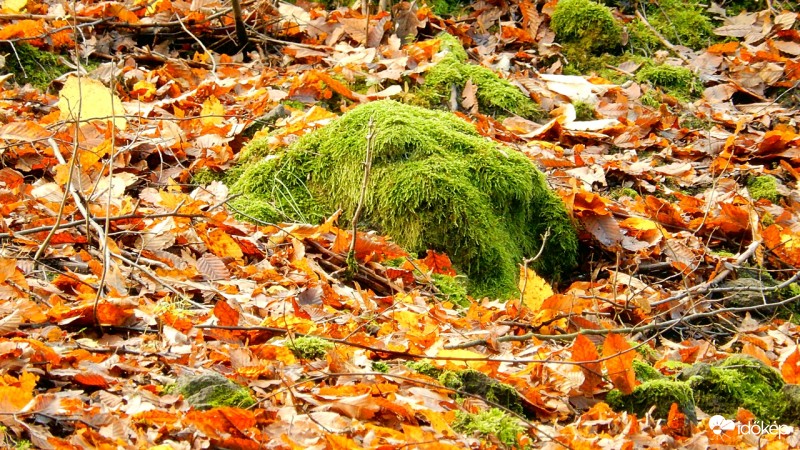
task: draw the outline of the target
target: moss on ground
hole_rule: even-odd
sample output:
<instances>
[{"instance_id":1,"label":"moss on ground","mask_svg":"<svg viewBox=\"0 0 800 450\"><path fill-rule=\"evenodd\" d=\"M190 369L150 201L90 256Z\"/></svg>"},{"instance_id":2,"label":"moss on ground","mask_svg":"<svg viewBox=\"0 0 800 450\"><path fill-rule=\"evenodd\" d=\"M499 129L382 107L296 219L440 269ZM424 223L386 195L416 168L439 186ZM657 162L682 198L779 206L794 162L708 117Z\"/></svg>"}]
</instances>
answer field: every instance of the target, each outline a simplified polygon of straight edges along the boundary
<instances>
[{"instance_id":1,"label":"moss on ground","mask_svg":"<svg viewBox=\"0 0 800 450\"><path fill-rule=\"evenodd\" d=\"M749 410L761 420L770 421L780 421L786 409L786 402L781 393L784 382L777 371L754 358L744 355L734 355L713 365L693 366L682 373L679 377L685 379L694 391L697 406L709 414L718 414L728 417L734 417L739 407Z\"/></svg>"},{"instance_id":2,"label":"moss on ground","mask_svg":"<svg viewBox=\"0 0 800 450\"><path fill-rule=\"evenodd\" d=\"M508 81L499 77L495 72L488 68L468 63L468 56L458 40L450 35L444 34L439 37L441 44L440 51L445 52L445 56L425 73L425 82L417 91L416 96L417 102L422 106L440 108L449 104L453 85L461 92L470 80L477 88L476 95L481 113L497 116L515 115L534 120L543 118L544 114L541 109L530 97Z\"/></svg>"},{"instance_id":3,"label":"moss on ground","mask_svg":"<svg viewBox=\"0 0 800 450\"><path fill-rule=\"evenodd\" d=\"M459 307L466 308L470 306L471 302L468 296L465 280L456 277L440 274L432 274L433 283L439 291L437 297L444 301L448 301Z\"/></svg>"},{"instance_id":4,"label":"moss on ground","mask_svg":"<svg viewBox=\"0 0 800 450\"><path fill-rule=\"evenodd\" d=\"M441 376L444 371L441 369L435 367L430 361L425 360L423 361L410 361L406 362L406 366L418 373L428 376L432 378L437 379Z\"/></svg>"},{"instance_id":5,"label":"moss on ground","mask_svg":"<svg viewBox=\"0 0 800 450\"><path fill-rule=\"evenodd\" d=\"M699 79L689 68L674 66L667 64L660 65L650 66L644 67L637 73L636 78L638 82L647 82L682 101L688 101L698 96L702 91L702 85Z\"/></svg>"},{"instance_id":6,"label":"moss on ground","mask_svg":"<svg viewBox=\"0 0 800 450\"><path fill-rule=\"evenodd\" d=\"M704 3L699 0L660 0L656 2L647 2L642 4L645 8L647 20L660 34L672 44L685 46L697 50L704 48L718 40L713 33L714 25L709 17L704 14ZM661 42L644 23L637 18L628 25L629 45L632 51L652 55L654 51L665 48Z\"/></svg>"},{"instance_id":7,"label":"moss on ground","mask_svg":"<svg viewBox=\"0 0 800 450\"><path fill-rule=\"evenodd\" d=\"M767 199L773 204L777 204L781 197L777 189L778 187L778 181L775 177L768 175L751 178L747 184L747 188L751 198L754 200Z\"/></svg>"},{"instance_id":8,"label":"moss on ground","mask_svg":"<svg viewBox=\"0 0 800 450\"><path fill-rule=\"evenodd\" d=\"M660 378L646 381L636 387L631 394L625 395L616 389L611 391L607 394L606 401L613 409L632 412L642 417L653 408L653 418L667 419L672 404L677 403L680 410L691 422L696 422L695 404L692 390L688 384L683 382Z\"/></svg>"},{"instance_id":9,"label":"moss on ground","mask_svg":"<svg viewBox=\"0 0 800 450\"><path fill-rule=\"evenodd\" d=\"M523 414L523 409L519 394L514 387L504 383L499 382L481 372L475 370L469 369L456 372L450 371L446 371L439 375L438 379L440 383L448 388L479 396L484 399L497 405L519 414Z\"/></svg>"},{"instance_id":10,"label":"moss on ground","mask_svg":"<svg viewBox=\"0 0 800 450\"><path fill-rule=\"evenodd\" d=\"M73 70L60 62L59 56L53 53L41 50L29 44L23 43L15 45L13 51L9 51L5 59L5 70L13 74L16 82L21 85L28 83L42 90L47 90L52 81L64 74Z\"/></svg>"},{"instance_id":11,"label":"moss on ground","mask_svg":"<svg viewBox=\"0 0 800 450\"><path fill-rule=\"evenodd\" d=\"M256 401L251 395L248 389L233 382L222 375L214 372L209 372L204 374L181 377L169 391L181 393L188 403L197 409L207 409L226 406L244 408L255 405Z\"/></svg>"},{"instance_id":12,"label":"moss on ground","mask_svg":"<svg viewBox=\"0 0 800 450\"><path fill-rule=\"evenodd\" d=\"M310 337L304 336L295 338L295 339L286 341L286 347L292 352L295 357L302 359L312 360L324 358L328 351L335 346L330 342L316 337Z\"/></svg>"},{"instance_id":13,"label":"moss on ground","mask_svg":"<svg viewBox=\"0 0 800 450\"><path fill-rule=\"evenodd\" d=\"M633 366L636 378L638 380L642 382L659 379L663 379L664 377L659 371L649 364L645 362L638 359L633 360Z\"/></svg>"},{"instance_id":14,"label":"moss on ground","mask_svg":"<svg viewBox=\"0 0 800 450\"><path fill-rule=\"evenodd\" d=\"M453 423L452 428L456 431L469 435L478 434L484 437L492 435L505 445L511 448L519 448L519 442L518 437L525 433L525 429L521 426L519 420L496 408L492 408L475 414L466 413L461 411L456 411L456 419Z\"/></svg>"},{"instance_id":15,"label":"moss on ground","mask_svg":"<svg viewBox=\"0 0 800 450\"><path fill-rule=\"evenodd\" d=\"M580 72L592 65L590 60L595 56L614 51L620 47L621 41L622 29L609 8L603 5L590 0L560 0L552 16L550 25L562 47L562 53L567 60L569 66Z\"/></svg>"},{"instance_id":16,"label":"moss on ground","mask_svg":"<svg viewBox=\"0 0 800 450\"><path fill-rule=\"evenodd\" d=\"M362 224L388 235L412 253L431 249L447 253L457 267L469 277L468 289L473 294L506 297L516 291L517 265L523 257L535 255L539 251L542 236L550 230L543 254L534 268L541 274L556 278L577 264L577 236L563 203L548 187L544 177L524 155L480 137L472 125L449 113L410 106L387 100L359 106L323 128L304 136L293 145L242 167L243 174L231 185L231 192L242 195L232 202L235 209L249 216L269 222L295 220L314 222L341 208L343 218L352 217L360 195L368 122L373 118L376 132L373 151L373 163L362 213ZM265 141L253 141L247 151L259 155L267 146Z\"/></svg>"}]
</instances>

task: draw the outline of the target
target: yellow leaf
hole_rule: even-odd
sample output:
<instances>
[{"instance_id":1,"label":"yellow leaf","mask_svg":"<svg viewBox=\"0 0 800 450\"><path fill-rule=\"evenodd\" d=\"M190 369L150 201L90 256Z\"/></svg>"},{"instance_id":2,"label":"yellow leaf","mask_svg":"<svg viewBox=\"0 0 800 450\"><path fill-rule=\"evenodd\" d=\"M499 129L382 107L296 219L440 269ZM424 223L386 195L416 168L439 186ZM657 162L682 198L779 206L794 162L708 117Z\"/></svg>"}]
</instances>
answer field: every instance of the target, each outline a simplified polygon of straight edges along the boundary
<instances>
[{"instance_id":1,"label":"yellow leaf","mask_svg":"<svg viewBox=\"0 0 800 450\"><path fill-rule=\"evenodd\" d=\"M122 130L126 129L127 125L124 108L120 99L99 81L93 79L70 76L59 93L59 99L57 105L60 110L60 119L84 122L95 120L112 120L116 127Z\"/></svg>"},{"instance_id":2,"label":"yellow leaf","mask_svg":"<svg viewBox=\"0 0 800 450\"><path fill-rule=\"evenodd\" d=\"M5 13L15 14L19 13L24 9L27 4L27 0L6 0L2 2L2 11Z\"/></svg>"},{"instance_id":3,"label":"yellow leaf","mask_svg":"<svg viewBox=\"0 0 800 450\"><path fill-rule=\"evenodd\" d=\"M466 366L477 370L478 369L486 364L485 360L486 356L466 349L451 349L453 350L443 349L438 352L436 356L443 358L455 358L452 360L448 361L448 366L453 365L462 367ZM480 360L469 360L465 361L459 360L461 358L478 359Z\"/></svg>"},{"instance_id":4,"label":"yellow leaf","mask_svg":"<svg viewBox=\"0 0 800 450\"><path fill-rule=\"evenodd\" d=\"M554 293L550 285L533 270L528 268L526 272L524 267L520 266L520 273L519 289L523 292L522 300L524 305L533 311L541 310L541 306L545 299L553 295Z\"/></svg>"},{"instance_id":5,"label":"yellow leaf","mask_svg":"<svg viewBox=\"0 0 800 450\"><path fill-rule=\"evenodd\" d=\"M225 110L223 106L215 96L212 96L204 101L201 113L201 122L206 126L215 126L223 122Z\"/></svg>"}]
</instances>

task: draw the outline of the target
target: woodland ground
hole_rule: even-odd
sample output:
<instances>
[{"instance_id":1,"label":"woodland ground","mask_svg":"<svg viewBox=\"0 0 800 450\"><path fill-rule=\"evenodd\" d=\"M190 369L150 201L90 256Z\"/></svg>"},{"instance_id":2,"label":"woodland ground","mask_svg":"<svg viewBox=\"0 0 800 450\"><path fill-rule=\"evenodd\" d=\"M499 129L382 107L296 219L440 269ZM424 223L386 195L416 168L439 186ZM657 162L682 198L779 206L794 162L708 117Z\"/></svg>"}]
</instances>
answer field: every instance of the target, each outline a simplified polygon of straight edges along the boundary
<instances>
[{"instance_id":1,"label":"woodland ground","mask_svg":"<svg viewBox=\"0 0 800 450\"><path fill-rule=\"evenodd\" d=\"M304 448L800 448L800 288L796 283L800 261L800 136L799 131L800 25L795 2L609 2L610 8L582 0L409 4L371 6L299 3L139 0L83 2L4 0L0 12L0 243L0 446L11 448ZM447 255L434 252L410 255L384 235L345 227L333 211L320 223L259 223L236 213L235 197L221 181L253 138L276 151L358 105L385 99L452 111L483 135L522 153L543 170L578 228L581 266L552 285L520 262L520 294L503 298L469 298Z\"/></svg>"}]
</instances>

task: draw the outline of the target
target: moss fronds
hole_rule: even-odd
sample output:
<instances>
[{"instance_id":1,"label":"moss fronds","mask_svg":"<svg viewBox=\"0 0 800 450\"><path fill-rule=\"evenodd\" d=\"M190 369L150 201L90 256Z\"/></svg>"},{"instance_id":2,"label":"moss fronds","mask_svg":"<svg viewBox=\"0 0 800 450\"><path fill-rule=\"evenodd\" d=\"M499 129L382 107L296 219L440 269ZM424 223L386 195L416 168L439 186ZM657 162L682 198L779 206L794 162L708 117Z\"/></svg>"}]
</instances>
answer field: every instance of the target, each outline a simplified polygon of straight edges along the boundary
<instances>
[{"instance_id":1,"label":"moss fronds","mask_svg":"<svg viewBox=\"0 0 800 450\"><path fill-rule=\"evenodd\" d=\"M494 435L501 442L507 446L513 448L519 448L518 437L526 432L520 424L518 420L508 415L500 409L492 408L491 409L474 414L457 411L456 415L456 419L452 426L454 430L467 434L478 434L482 436Z\"/></svg>"},{"instance_id":2,"label":"moss fronds","mask_svg":"<svg viewBox=\"0 0 800 450\"><path fill-rule=\"evenodd\" d=\"M609 392L606 398L607 403L616 410L625 410L636 414L641 418L654 407L653 416L657 418L667 419L672 403L677 403L681 411L691 422L696 422L695 405L692 390L687 383L666 379L653 379L637 386L631 394L625 395L616 389Z\"/></svg>"},{"instance_id":3,"label":"moss fronds","mask_svg":"<svg viewBox=\"0 0 800 450\"><path fill-rule=\"evenodd\" d=\"M686 101L699 95L702 89L702 85L698 77L689 68L673 66L668 64L662 64L655 66L648 66L641 69L636 76L637 81L642 82L648 82L652 85L663 89L668 93L683 101Z\"/></svg>"},{"instance_id":4,"label":"moss fronds","mask_svg":"<svg viewBox=\"0 0 800 450\"><path fill-rule=\"evenodd\" d=\"M417 96L423 103L433 107L445 106L450 99L452 86L462 91L468 80L477 86L477 98L481 112L492 115L507 115L511 114L530 119L539 119L545 116L539 106L517 87L506 80L501 78L493 71L485 67L467 63L467 54L457 39L450 35L444 34L439 37L442 41L440 49L446 53L444 57L426 73L424 85L419 89Z\"/></svg>"},{"instance_id":5,"label":"moss fronds","mask_svg":"<svg viewBox=\"0 0 800 450\"><path fill-rule=\"evenodd\" d=\"M747 188L750 195L753 200L768 199L772 204L777 204L782 196L777 191L778 186L778 182L776 178L772 176L766 175L765 176L753 177L748 183Z\"/></svg>"},{"instance_id":6,"label":"moss fronds","mask_svg":"<svg viewBox=\"0 0 800 450\"><path fill-rule=\"evenodd\" d=\"M562 43L581 44L590 53L594 53L611 50L620 45L621 28L613 16L609 8L605 6L590 0L560 0L558 3L551 19L551 27L556 34L557 39Z\"/></svg>"},{"instance_id":7,"label":"moss fronds","mask_svg":"<svg viewBox=\"0 0 800 450\"><path fill-rule=\"evenodd\" d=\"M362 224L388 235L412 253L429 249L445 252L469 278L468 290L482 295L505 296L514 292L519 261L538 252L544 232L551 230L543 256L535 269L544 275L557 276L576 265L577 237L562 202L547 186L544 177L525 156L479 136L472 125L449 113L424 109L389 101L380 101L359 106L325 127L307 135L278 155L271 155L247 167L230 191L242 194L233 204L251 216L268 221L295 219L314 222L339 209L343 210L342 218L352 217L360 194L367 123L373 118L377 134L374 139L372 169L362 214Z\"/></svg>"},{"instance_id":8,"label":"moss fronds","mask_svg":"<svg viewBox=\"0 0 800 450\"><path fill-rule=\"evenodd\" d=\"M14 74L15 80L18 84L22 85L29 83L42 90L46 90L52 81L71 70L68 66L64 65L56 54L41 50L27 43L22 43L15 45L14 51L9 51L5 59L5 70Z\"/></svg>"},{"instance_id":9,"label":"moss fronds","mask_svg":"<svg viewBox=\"0 0 800 450\"><path fill-rule=\"evenodd\" d=\"M248 389L235 383L218 373L209 372L204 374L180 378L170 390L182 394L185 400L194 407L198 409L206 409L225 406L245 408L255 405L256 401L251 395Z\"/></svg>"},{"instance_id":10,"label":"moss fronds","mask_svg":"<svg viewBox=\"0 0 800 450\"><path fill-rule=\"evenodd\" d=\"M314 337L304 337L306 336L293 339L286 342L286 346L297 358L311 360L319 359L325 357L328 351L334 347L332 343L322 339Z\"/></svg>"}]
</instances>

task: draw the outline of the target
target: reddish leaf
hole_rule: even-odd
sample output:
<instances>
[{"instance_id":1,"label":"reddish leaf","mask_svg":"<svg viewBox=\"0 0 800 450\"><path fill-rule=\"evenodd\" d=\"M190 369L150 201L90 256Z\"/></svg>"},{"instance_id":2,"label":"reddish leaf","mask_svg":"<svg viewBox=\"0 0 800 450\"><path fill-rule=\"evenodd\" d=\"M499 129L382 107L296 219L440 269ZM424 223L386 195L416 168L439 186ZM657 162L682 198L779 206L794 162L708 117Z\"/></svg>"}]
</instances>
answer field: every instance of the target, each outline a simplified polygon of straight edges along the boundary
<instances>
[{"instance_id":1,"label":"reddish leaf","mask_svg":"<svg viewBox=\"0 0 800 450\"><path fill-rule=\"evenodd\" d=\"M581 362L580 368L584 375L584 381L580 389L587 395L592 395L595 390L602 382L602 370L601 363L598 361L600 358L595 345L586 336L579 334L575 339L572 346L572 361Z\"/></svg>"},{"instance_id":2,"label":"reddish leaf","mask_svg":"<svg viewBox=\"0 0 800 450\"><path fill-rule=\"evenodd\" d=\"M603 358L607 358L605 362L608 376L611 380L615 388L619 389L623 394L630 394L638 383L635 378L635 375L632 363L636 356L636 352L631 347L623 336L617 334L611 333L606 338L603 345Z\"/></svg>"}]
</instances>

